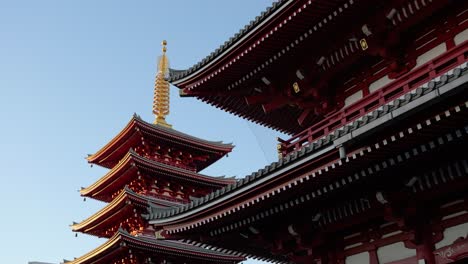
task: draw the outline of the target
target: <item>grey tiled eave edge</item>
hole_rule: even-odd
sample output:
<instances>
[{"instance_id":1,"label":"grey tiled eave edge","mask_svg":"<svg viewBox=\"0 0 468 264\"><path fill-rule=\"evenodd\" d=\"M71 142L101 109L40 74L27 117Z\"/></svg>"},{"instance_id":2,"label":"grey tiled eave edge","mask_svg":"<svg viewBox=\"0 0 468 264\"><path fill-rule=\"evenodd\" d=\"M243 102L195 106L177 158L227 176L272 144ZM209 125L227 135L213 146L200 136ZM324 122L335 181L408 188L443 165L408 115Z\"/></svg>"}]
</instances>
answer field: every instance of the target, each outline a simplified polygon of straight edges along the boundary
<instances>
[{"instance_id":1,"label":"grey tiled eave edge","mask_svg":"<svg viewBox=\"0 0 468 264\"><path fill-rule=\"evenodd\" d=\"M230 47L263 21L265 19L275 12L277 9L287 2L287 0L279 0L273 3L271 7L269 7L253 20L237 33L222 44L222 45L199 62L192 66L188 69L184 70L178 70L170 69L170 76L166 79L170 82L175 81L184 77L190 74L199 69L215 58Z\"/></svg>"},{"instance_id":2,"label":"grey tiled eave edge","mask_svg":"<svg viewBox=\"0 0 468 264\"><path fill-rule=\"evenodd\" d=\"M204 144L218 146L224 148L234 148L234 145L231 143L225 143L221 141L213 141L207 140L187 134L172 128L168 128L161 125L154 124L144 121L140 116L135 113L134 112L133 118L135 119L143 125L145 125L153 129L162 131L166 133L168 133L174 136L177 136L191 140L195 142L204 143Z\"/></svg>"},{"instance_id":3,"label":"grey tiled eave edge","mask_svg":"<svg viewBox=\"0 0 468 264\"><path fill-rule=\"evenodd\" d=\"M151 245L150 250L158 251L163 250L168 250L165 252L170 252L169 255L176 255L185 254L179 251L187 251L186 255L196 256L199 254L205 254L224 259L223 263L226 262L230 259L236 259L240 260L244 258L242 256L234 254L228 254L218 251L196 246L179 241L171 240L159 240L155 238L144 236L134 236L127 232L127 231L120 227L118 230L110 240L120 237L120 241L129 241L133 246L130 247L138 247L140 243L146 243ZM61 263L68 263L74 261L65 260ZM107 242L99 247L105 246Z\"/></svg>"},{"instance_id":4,"label":"grey tiled eave edge","mask_svg":"<svg viewBox=\"0 0 468 264\"><path fill-rule=\"evenodd\" d=\"M468 83L468 62L463 64L443 75L442 75L383 106L359 118L353 122L318 140L303 147L299 150L291 153L277 161L239 180L235 183L227 186L182 206L166 210L151 210L149 207L149 214L144 217L149 220L168 218L195 208L226 194L252 183L286 166L293 166L298 161L303 158L314 154L328 146L337 146L362 134L370 130L426 103L433 100L444 96L455 88L460 87L464 84Z\"/></svg>"}]
</instances>

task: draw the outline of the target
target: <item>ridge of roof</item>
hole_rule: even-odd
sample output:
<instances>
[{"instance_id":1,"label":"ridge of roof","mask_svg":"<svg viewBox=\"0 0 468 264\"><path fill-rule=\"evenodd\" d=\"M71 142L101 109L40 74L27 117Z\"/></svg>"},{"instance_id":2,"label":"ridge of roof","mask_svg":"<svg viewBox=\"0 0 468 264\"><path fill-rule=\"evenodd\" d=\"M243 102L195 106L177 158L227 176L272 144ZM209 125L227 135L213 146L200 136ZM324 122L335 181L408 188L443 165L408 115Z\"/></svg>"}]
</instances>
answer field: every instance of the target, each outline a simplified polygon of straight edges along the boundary
<instances>
[{"instance_id":1,"label":"ridge of roof","mask_svg":"<svg viewBox=\"0 0 468 264\"><path fill-rule=\"evenodd\" d=\"M107 181L120 170L125 167L127 167L127 169L132 166L132 161L140 162L140 164L145 165L151 167L159 167L164 170L172 172L176 172L185 175L191 176L191 179L184 177L179 177L175 175L171 176L183 180L194 181L198 178L197 183L204 183L208 185L213 185L217 186L230 184L237 179L231 178L213 177L196 172L177 167L172 166L156 161L146 158L142 156L137 153L131 148L127 153L116 166L115 166L102 177L98 180L89 186L80 190L81 195L86 196L104 182ZM205 181L200 181L201 178Z\"/></svg>"},{"instance_id":2,"label":"ridge of roof","mask_svg":"<svg viewBox=\"0 0 468 264\"><path fill-rule=\"evenodd\" d=\"M210 176L193 171L188 170L183 168L167 165L167 164L152 160L142 156L137 153L132 149L130 149L129 152L130 157L135 159L136 160L145 162L152 165L155 165L167 170L180 172L180 173L192 175L196 177L200 177L209 181L214 182L223 182L227 184L228 184L234 180L235 182L235 177L215 176Z\"/></svg>"},{"instance_id":3,"label":"ridge of roof","mask_svg":"<svg viewBox=\"0 0 468 264\"><path fill-rule=\"evenodd\" d=\"M113 208L127 199L132 199L132 197L145 201L147 206L155 206L153 207L159 206L154 203L166 203L167 208L177 207L175 206L179 205L173 203L137 193L132 190L126 184L121 192L112 201L95 213L82 221L78 223L75 222L71 225L72 231L76 232L80 229L86 226L86 225L95 221L100 217Z\"/></svg>"},{"instance_id":4,"label":"ridge of roof","mask_svg":"<svg viewBox=\"0 0 468 264\"><path fill-rule=\"evenodd\" d=\"M189 244L176 240L172 240L158 239L145 235L140 235L134 236L130 234L124 229L120 228L118 232L119 235L131 240L145 242L153 244L157 246L160 246L168 248L197 252L213 255L226 258L233 259L243 260L246 258L236 255L232 255L213 250L207 249L208 248L199 247Z\"/></svg>"},{"instance_id":5,"label":"ridge of roof","mask_svg":"<svg viewBox=\"0 0 468 264\"><path fill-rule=\"evenodd\" d=\"M210 255L217 258L232 261L242 261L246 259L239 255L232 255L221 252L200 247L178 241L170 240L159 240L155 238L147 236L133 236L120 227L118 231L109 239L104 243L91 251L82 256L71 261L67 261L64 263L83 263L83 261L88 261L99 254L115 247L116 246L122 246L118 243L125 241L129 247L129 243L135 243L140 249L143 245L141 243L145 243L151 246L150 250L167 250L167 251L178 255L183 254L195 256L200 256L200 254Z\"/></svg>"},{"instance_id":6,"label":"ridge of roof","mask_svg":"<svg viewBox=\"0 0 468 264\"><path fill-rule=\"evenodd\" d=\"M93 154L88 154L87 161L90 163L100 164L100 161L96 159L101 155L113 147L117 141L122 140L128 134L130 130L134 130L139 127L145 129L164 135L164 140L171 141L175 141L170 139L172 138L179 139L189 143L195 144L193 147L203 150L203 146L209 153L215 150L221 152L226 153L231 152L234 147L233 143L224 143L221 141L211 141L192 136L176 130L171 128L167 128L160 125L152 124L145 121L138 115L135 112L132 117L122 130L106 144L101 148Z\"/></svg>"},{"instance_id":7,"label":"ridge of roof","mask_svg":"<svg viewBox=\"0 0 468 264\"><path fill-rule=\"evenodd\" d=\"M231 46L238 41L276 11L277 10L286 3L289 1L287 0L279 0L272 3L272 5L266 8L266 10L262 12L248 23L238 32L233 36L226 41L215 50L196 64L185 70L177 70L169 68L169 76L168 81L171 82L178 80L190 74L199 69L207 64L220 54L226 50Z\"/></svg>"},{"instance_id":8,"label":"ridge of roof","mask_svg":"<svg viewBox=\"0 0 468 264\"><path fill-rule=\"evenodd\" d=\"M231 143L224 143L221 141L212 141L199 138L182 132L174 129L172 128L165 127L157 124L153 124L145 121L138 115L134 114L132 120L135 120L141 124L149 127L150 128L158 130L166 133L172 135L177 136L184 139L188 139L197 143L202 143L214 146L233 150L231 149L235 146Z\"/></svg>"}]
</instances>

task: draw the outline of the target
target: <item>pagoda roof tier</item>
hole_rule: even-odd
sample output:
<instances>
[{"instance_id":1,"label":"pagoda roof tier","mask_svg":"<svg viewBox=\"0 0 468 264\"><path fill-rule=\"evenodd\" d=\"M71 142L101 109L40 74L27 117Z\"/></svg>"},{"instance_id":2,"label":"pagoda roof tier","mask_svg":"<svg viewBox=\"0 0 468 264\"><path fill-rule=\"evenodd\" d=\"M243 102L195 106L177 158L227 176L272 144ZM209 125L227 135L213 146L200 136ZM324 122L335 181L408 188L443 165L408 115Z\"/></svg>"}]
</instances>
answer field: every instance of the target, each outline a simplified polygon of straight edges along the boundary
<instances>
[{"instance_id":1,"label":"pagoda roof tier","mask_svg":"<svg viewBox=\"0 0 468 264\"><path fill-rule=\"evenodd\" d=\"M199 171L210 165L228 153L232 151L233 145L220 142L210 141L198 138L161 125L156 125L143 121L138 115L134 115L130 121L120 133L116 136L106 145L94 154L90 155L87 159L89 163L97 164L104 167L110 168L116 165L123 156L127 153L130 148L135 148L140 145L143 145L143 138L154 140L163 145L171 146L180 150L185 150L193 155L207 156L206 159L195 160L196 170Z\"/></svg>"},{"instance_id":2,"label":"pagoda roof tier","mask_svg":"<svg viewBox=\"0 0 468 264\"><path fill-rule=\"evenodd\" d=\"M237 263L246 259L236 255L231 255L220 252L199 247L177 241L162 240L158 240L153 237L144 235L140 236L133 236L123 230L120 230L106 242L97 248L82 256L66 263L73 264L87 264L110 263L117 258L127 257L133 254L144 253L146 259L156 259L160 258L165 259L178 259L182 258L185 260L191 259L190 263Z\"/></svg>"},{"instance_id":3,"label":"pagoda roof tier","mask_svg":"<svg viewBox=\"0 0 468 264\"><path fill-rule=\"evenodd\" d=\"M146 211L148 206L150 205L154 207L160 206L169 208L177 205L176 204L163 200L135 193L127 186L125 186L121 193L102 209L88 218L79 223L74 223L71 227L74 232L81 232L96 236L109 238L112 235L105 235L105 231L123 219L136 213L132 209L138 208L143 211Z\"/></svg>"},{"instance_id":4,"label":"pagoda roof tier","mask_svg":"<svg viewBox=\"0 0 468 264\"><path fill-rule=\"evenodd\" d=\"M163 163L148 159L139 155L131 149L117 165L112 168L109 172L97 181L88 187L80 190L81 195L108 202L112 200L111 195L128 184L132 180L137 178L139 171L145 172L149 175L155 177L164 178L168 181L182 182L192 184L190 185L214 188L219 188L236 182L235 178L225 178L222 176L214 177L201 174L180 168L167 165Z\"/></svg>"},{"instance_id":5,"label":"pagoda roof tier","mask_svg":"<svg viewBox=\"0 0 468 264\"><path fill-rule=\"evenodd\" d=\"M234 184L229 185L210 194L178 207L163 211L153 210L150 219L150 224L167 227L175 233L182 230L186 231L196 226L203 226L198 222L192 222L203 214L210 214L210 218L201 220L204 224L219 218L214 211L220 210L220 205L226 202L227 210L219 214L225 216L238 211L294 186L323 174L329 171L337 171L341 173L344 165L352 162L357 156L369 151L375 155L391 142L398 142L397 148L404 148L404 140L414 143L415 132L424 129L441 133L446 129L450 129L457 125L463 126L468 112L467 92L468 82L468 63L465 62L453 70L445 74L433 81L425 84L407 95L400 97L373 111L364 117L354 121L337 133L329 134L318 140L302 148L291 153L277 161L245 177ZM395 129L402 129L399 133L395 132L377 143L369 141L373 132L381 131L384 126L388 133ZM271 189L273 184L278 184L280 177L292 177L297 170L310 171L284 184ZM346 157L340 157L337 147L343 145L352 145L357 150L346 150ZM251 201L241 205L234 206L234 200L241 200L244 195L254 196ZM432 132L422 135L416 135L417 140L424 140L424 137L433 136ZM359 144L370 144L359 148ZM425 120L414 125L418 120ZM261 190L268 190L262 195ZM390 152L397 150L395 146ZM363 161L368 164L370 160ZM467 129L462 133L468 133Z\"/></svg>"},{"instance_id":6,"label":"pagoda roof tier","mask_svg":"<svg viewBox=\"0 0 468 264\"><path fill-rule=\"evenodd\" d=\"M298 133L344 107L346 98L353 91L348 82L376 65L394 77L413 68L417 57L434 46L429 46L419 49L427 41L424 37L428 28L434 31L435 24L455 16L459 25L452 32L461 32L467 27L465 15L459 16L466 6L452 1L438 0L429 1L421 0L382 1L377 4L369 0L280 0L259 16L247 26L200 62L185 70L171 70L169 80L174 85L180 89L180 95L194 97L223 110L259 124L290 134ZM439 35L430 37L440 40L445 37ZM365 45L361 46L361 39Z\"/></svg>"}]
</instances>

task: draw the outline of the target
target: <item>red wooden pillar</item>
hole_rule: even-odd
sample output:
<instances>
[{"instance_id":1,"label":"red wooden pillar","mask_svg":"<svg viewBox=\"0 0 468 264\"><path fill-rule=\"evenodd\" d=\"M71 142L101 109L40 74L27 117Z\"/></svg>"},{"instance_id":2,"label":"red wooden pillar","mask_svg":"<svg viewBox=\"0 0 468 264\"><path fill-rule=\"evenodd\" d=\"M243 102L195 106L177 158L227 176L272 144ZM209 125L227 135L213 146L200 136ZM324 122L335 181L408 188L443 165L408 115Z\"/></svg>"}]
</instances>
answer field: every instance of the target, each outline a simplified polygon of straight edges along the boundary
<instances>
[{"instance_id":1,"label":"red wooden pillar","mask_svg":"<svg viewBox=\"0 0 468 264\"><path fill-rule=\"evenodd\" d=\"M379 264L379 258L378 260L377 250L375 246L371 246L373 247L368 251L369 253L369 263L372 264Z\"/></svg>"},{"instance_id":2,"label":"red wooden pillar","mask_svg":"<svg viewBox=\"0 0 468 264\"><path fill-rule=\"evenodd\" d=\"M419 264L419 262L426 264L436 264L435 257L433 253L434 249L434 241L432 233L432 229L429 224L425 224L421 223L422 227L418 230L417 229L416 234L419 238L417 242L413 241L416 251L418 263ZM420 260L424 260L424 262L422 261Z\"/></svg>"},{"instance_id":3,"label":"red wooden pillar","mask_svg":"<svg viewBox=\"0 0 468 264\"><path fill-rule=\"evenodd\" d=\"M418 261L423 260L425 261L424 264L436 264L435 258L433 253L434 247L433 242L427 239L422 243L423 244L417 245L416 249L417 255L417 259Z\"/></svg>"}]
</instances>

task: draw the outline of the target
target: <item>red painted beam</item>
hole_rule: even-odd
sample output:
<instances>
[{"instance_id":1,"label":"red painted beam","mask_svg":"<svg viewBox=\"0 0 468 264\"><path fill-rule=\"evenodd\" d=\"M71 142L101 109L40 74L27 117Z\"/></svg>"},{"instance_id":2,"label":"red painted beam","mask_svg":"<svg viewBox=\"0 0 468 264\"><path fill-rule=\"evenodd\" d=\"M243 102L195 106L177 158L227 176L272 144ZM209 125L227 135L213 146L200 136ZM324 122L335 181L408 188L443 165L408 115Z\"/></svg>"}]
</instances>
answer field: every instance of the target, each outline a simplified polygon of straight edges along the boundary
<instances>
[{"instance_id":1,"label":"red painted beam","mask_svg":"<svg viewBox=\"0 0 468 264\"><path fill-rule=\"evenodd\" d=\"M250 105L263 104L269 102L272 98L272 96L271 95L261 94L256 94L258 95L254 95L246 96L244 97L246 102L250 107Z\"/></svg>"},{"instance_id":2,"label":"red painted beam","mask_svg":"<svg viewBox=\"0 0 468 264\"><path fill-rule=\"evenodd\" d=\"M266 113L268 113L272 111L285 105L289 102L289 99L287 97L283 96L279 96L275 98L274 98L268 103L262 105L263 111Z\"/></svg>"}]
</instances>

